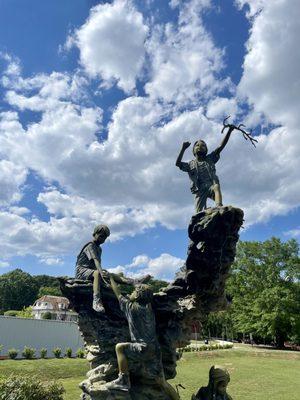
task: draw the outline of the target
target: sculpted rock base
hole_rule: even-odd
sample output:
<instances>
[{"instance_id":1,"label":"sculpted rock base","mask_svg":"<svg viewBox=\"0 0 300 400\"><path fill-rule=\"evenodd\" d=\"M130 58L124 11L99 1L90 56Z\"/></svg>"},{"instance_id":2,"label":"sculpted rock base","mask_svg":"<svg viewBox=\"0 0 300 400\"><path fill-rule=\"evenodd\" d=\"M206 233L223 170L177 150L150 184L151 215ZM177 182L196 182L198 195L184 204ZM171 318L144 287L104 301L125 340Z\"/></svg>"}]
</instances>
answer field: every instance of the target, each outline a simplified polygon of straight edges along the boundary
<instances>
[{"instance_id":1,"label":"sculpted rock base","mask_svg":"<svg viewBox=\"0 0 300 400\"><path fill-rule=\"evenodd\" d=\"M207 209L193 216L190 223L188 231L190 240L186 262L171 284L154 295L153 308L155 315L157 331L157 337L160 344L163 368L166 379L173 379L176 375L176 365L178 358L177 348L189 343L190 331L192 322L196 320L203 320L211 310L222 310L226 307L225 284L231 265L234 259L239 230L243 222L243 211L229 206ZM68 297L74 309L79 315L78 325L84 339L87 352L87 358L91 366L85 381L80 385L84 393L82 400L170 400L156 383L151 368L151 362L142 359L138 362L130 363L130 377L132 385L130 392L125 392L106 389L105 384L117 378L118 372L115 351L115 347L117 343L130 341L127 322L110 287L103 285L102 292L102 297L105 313L96 313L92 308L92 282L83 281L72 279L61 279L61 288L64 295Z\"/></svg>"}]
</instances>

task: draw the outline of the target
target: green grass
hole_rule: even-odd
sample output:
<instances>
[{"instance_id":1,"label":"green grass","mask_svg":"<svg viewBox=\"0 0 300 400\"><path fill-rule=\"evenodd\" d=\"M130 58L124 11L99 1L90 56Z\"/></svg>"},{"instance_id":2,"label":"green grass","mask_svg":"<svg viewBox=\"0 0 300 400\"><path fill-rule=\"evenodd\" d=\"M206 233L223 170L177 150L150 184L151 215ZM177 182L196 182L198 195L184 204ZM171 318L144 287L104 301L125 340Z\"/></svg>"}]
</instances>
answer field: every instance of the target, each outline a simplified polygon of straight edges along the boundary
<instances>
[{"instance_id":1,"label":"green grass","mask_svg":"<svg viewBox=\"0 0 300 400\"><path fill-rule=\"evenodd\" d=\"M300 354L296 352L290 352L267 350L268 351L241 349L193 353L184 353L183 357L178 364L177 372L177 376L171 383L182 383L187 389L180 392L183 400L190 400L192 393L196 391L200 386L208 384L208 372L210 367L215 364L220 364L225 366L229 370L231 377L231 381L227 390L234 400L299 400L300 386Z\"/></svg>"},{"instance_id":2,"label":"green grass","mask_svg":"<svg viewBox=\"0 0 300 400\"><path fill-rule=\"evenodd\" d=\"M209 368L214 364L220 364L226 366L230 372L231 378L228 391L235 400L298 400L300 391L300 353L288 351L281 351L254 349L248 346L243 347L239 346L235 349L195 353L184 353L182 358L178 363L176 380L170 381L173 385L179 383L186 387L186 391L180 388L181 400L190 400L192 394L201 386L207 384ZM21 374L36 374L45 379L56 379L62 382L66 390L65 400L79 400L80 392L78 385L85 377L89 364L83 359L52 359L50 360L24 360L20 361L12 360L0 361L0 376L6 376L12 373Z\"/></svg>"},{"instance_id":3,"label":"green grass","mask_svg":"<svg viewBox=\"0 0 300 400\"><path fill-rule=\"evenodd\" d=\"M27 360L10 360L0 361L0 377L9 375L13 373L20 375L28 374L31 375L38 375L41 379L50 380L57 380L62 383L66 391L65 400L79 400L81 391L78 387L78 385L85 377L86 372L90 369L86 359L76 359L49 359Z\"/></svg>"}]
</instances>

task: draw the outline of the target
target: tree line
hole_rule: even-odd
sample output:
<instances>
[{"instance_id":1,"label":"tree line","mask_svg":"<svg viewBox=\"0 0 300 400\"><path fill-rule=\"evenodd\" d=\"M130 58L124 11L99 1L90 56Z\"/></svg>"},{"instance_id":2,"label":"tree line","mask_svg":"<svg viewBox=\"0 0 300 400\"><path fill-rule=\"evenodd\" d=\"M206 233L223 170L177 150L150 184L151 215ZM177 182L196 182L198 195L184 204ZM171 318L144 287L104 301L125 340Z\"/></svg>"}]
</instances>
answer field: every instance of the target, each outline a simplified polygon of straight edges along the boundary
<instances>
[{"instance_id":1,"label":"tree line","mask_svg":"<svg viewBox=\"0 0 300 400\"><path fill-rule=\"evenodd\" d=\"M277 238L272 238L263 242L239 242L235 261L232 267L231 274L227 282L226 290L229 300L229 306L226 311L210 314L204 325L204 336L226 337L230 339L250 339L257 343L274 344L278 347L284 347L284 343L289 341L300 345L300 280L299 243L294 239L284 242Z\"/></svg>"},{"instance_id":2,"label":"tree line","mask_svg":"<svg viewBox=\"0 0 300 400\"><path fill-rule=\"evenodd\" d=\"M3 313L8 310L21 310L33 304L35 300L44 295L50 295L61 296L60 285L59 280L55 277L44 275L39 275L33 276L28 273L23 271L20 269L16 269L0 276L0 313Z\"/></svg>"}]
</instances>

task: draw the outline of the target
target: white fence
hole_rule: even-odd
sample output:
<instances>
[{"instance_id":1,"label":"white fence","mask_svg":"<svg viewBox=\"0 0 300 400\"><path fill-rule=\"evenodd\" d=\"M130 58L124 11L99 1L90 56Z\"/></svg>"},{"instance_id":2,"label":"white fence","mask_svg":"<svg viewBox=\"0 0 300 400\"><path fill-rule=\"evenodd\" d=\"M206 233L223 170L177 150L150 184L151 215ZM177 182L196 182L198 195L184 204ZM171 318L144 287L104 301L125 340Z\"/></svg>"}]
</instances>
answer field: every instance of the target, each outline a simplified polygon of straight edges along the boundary
<instances>
[{"instance_id":1,"label":"white fence","mask_svg":"<svg viewBox=\"0 0 300 400\"><path fill-rule=\"evenodd\" d=\"M73 322L46 320L29 319L13 317L0 316L0 345L3 345L1 355L7 355L8 350L12 348L19 350L19 357L25 345L36 349L38 356L40 348L46 348L48 351L47 357L53 357L52 349L59 346L64 354L65 348L71 347L74 354L78 348L83 348L83 341L79 332L77 323Z\"/></svg>"}]
</instances>

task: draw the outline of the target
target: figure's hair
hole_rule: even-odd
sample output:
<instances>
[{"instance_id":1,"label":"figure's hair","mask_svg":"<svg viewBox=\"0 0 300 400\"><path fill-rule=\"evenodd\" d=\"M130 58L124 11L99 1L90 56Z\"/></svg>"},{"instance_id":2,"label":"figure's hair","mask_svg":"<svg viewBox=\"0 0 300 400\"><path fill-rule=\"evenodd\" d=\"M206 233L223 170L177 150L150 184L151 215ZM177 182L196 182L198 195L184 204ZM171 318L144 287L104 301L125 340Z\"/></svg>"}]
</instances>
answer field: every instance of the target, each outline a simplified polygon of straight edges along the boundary
<instances>
[{"instance_id":1,"label":"figure's hair","mask_svg":"<svg viewBox=\"0 0 300 400\"><path fill-rule=\"evenodd\" d=\"M140 284L136 286L135 289L137 296L136 300L140 303L145 304L151 303L153 298L153 292L150 286L148 285L142 284Z\"/></svg>"},{"instance_id":2,"label":"figure's hair","mask_svg":"<svg viewBox=\"0 0 300 400\"><path fill-rule=\"evenodd\" d=\"M110 232L109 228L106 225L100 224L96 226L95 227L93 233L93 235L94 237L99 234L103 232L105 233L107 237L110 236Z\"/></svg>"},{"instance_id":3,"label":"figure's hair","mask_svg":"<svg viewBox=\"0 0 300 400\"><path fill-rule=\"evenodd\" d=\"M229 382L230 380L230 376L227 369L224 367L219 365L215 365L211 367L209 373L209 381L212 382L226 381Z\"/></svg>"},{"instance_id":4,"label":"figure's hair","mask_svg":"<svg viewBox=\"0 0 300 400\"><path fill-rule=\"evenodd\" d=\"M195 151L194 150L197 143L200 142L204 143L207 149L207 147L206 142L202 140L198 140L194 143L193 148L193 155L196 156Z\"/></svg>"}]
</instances>

